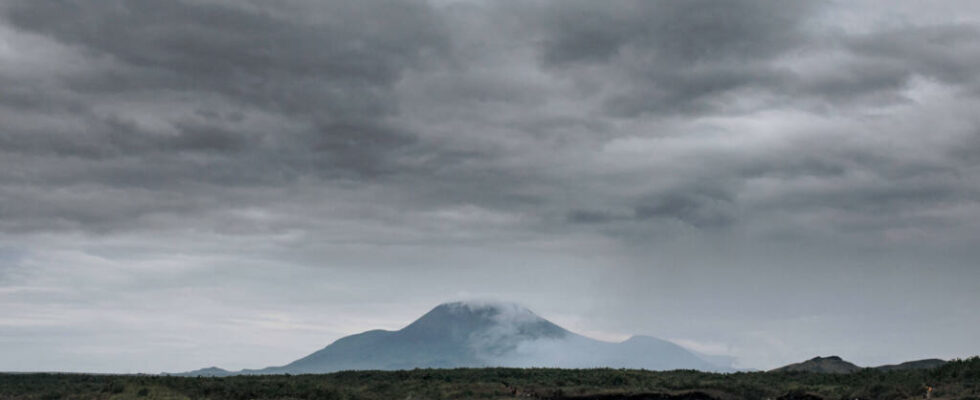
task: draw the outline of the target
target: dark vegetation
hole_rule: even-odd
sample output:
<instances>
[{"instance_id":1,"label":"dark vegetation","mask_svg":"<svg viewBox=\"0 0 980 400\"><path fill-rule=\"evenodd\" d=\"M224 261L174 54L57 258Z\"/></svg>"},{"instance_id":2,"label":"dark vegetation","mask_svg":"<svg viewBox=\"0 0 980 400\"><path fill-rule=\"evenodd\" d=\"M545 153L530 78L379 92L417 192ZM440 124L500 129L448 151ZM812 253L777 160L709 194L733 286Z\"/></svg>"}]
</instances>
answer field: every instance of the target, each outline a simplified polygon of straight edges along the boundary
<instances>
[{"instance_id":1,"label":"dark vegetation","mask_svg":"<svg viewBox=\"0 0 980 400\"><path fill-rule=\"evenodd\" d=\"M320 375L283 375L237 376L217 378L132 375L42 374L0 374L0 399L63 399L329 399L503 399L520 398L554 400L570 399L589 400L706 399L717 400L740 399L900 399L925 398L929 386L933 387L931 399L980 399L980 357L964 360L955 360L937 368L888 371L865 369L846 374L823 374L808 372L759 372L720 374L685 371L658 372L639 370L598 369L586 370L488 368L482 369L421 369L406 371L351 371Z\"/></svg>"}]
</instances>

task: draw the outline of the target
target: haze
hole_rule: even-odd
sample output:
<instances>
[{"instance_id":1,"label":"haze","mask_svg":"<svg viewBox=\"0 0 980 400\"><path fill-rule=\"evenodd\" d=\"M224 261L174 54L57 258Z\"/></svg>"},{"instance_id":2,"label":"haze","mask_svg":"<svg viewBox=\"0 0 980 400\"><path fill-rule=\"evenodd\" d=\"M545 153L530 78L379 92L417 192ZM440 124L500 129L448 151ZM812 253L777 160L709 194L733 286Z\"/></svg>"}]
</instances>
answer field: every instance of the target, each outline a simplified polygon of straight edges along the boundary
<instances>
[{"instance_id":1,"label":"haze","mask_svg":"<svg viewBox=\"0 0 980 400\"><path fill-rule=\"evenodd\" d=\"M980 79L980 2L590 1L237 1L9 0L0 8L0 371L158 372L191 370L212 364L235 370L285 364L350 334L376 328L399 329L441 302L482 297L517 302L559 325L592 338L620 341L636 333L663 338L703 353L734 357L738 367L766 369L831 353L863 366L980 354Z\"/></svg>"}]
</instances>

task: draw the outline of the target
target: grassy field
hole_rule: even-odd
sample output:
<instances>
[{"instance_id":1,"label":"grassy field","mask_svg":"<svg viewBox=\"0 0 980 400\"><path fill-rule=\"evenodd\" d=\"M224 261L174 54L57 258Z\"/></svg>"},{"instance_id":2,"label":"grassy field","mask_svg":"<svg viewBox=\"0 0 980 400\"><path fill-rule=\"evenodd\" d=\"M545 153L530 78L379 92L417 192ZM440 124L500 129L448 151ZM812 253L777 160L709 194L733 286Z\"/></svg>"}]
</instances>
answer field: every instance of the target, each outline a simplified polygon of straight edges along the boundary
<instances>
[{"instance_id":1,"label":"grassy field","mask_svg":"<svg viewBox=\"0 0 980 400\"><path fill-rule=\"evenodd\" d=\"M933 387L931 399L980 399L980 358L975 358L956 360L936 369L886 372L868 369L849 374L781 373L754 372L750 373L718 374L684 371L657 372L638 370L599 369L583 370L489 368L481 369L422 369L407 371L352 371L318 375L294 375L240 376L221 378L132 375L44 374L0 374L0 399L288 399L511 399L515 398L600 400L689 399L919 399L927 397L927 386Z\"/></svg>"}]
</instances>

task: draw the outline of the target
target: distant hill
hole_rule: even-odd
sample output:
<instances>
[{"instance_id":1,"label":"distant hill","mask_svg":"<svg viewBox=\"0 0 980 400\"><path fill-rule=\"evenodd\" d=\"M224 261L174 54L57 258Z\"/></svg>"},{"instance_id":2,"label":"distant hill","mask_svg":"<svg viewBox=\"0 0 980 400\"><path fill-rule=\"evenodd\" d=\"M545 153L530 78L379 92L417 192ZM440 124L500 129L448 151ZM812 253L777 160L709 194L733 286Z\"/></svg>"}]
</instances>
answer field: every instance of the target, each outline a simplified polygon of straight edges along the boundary
<instances>
[{"instance_id":1,"label":"distant hill","mask_svg":"<svg viewBox=\"0 0 980 400\"><path fill-rule=\"evenodd\" d=\"M947 363L948 362L940 359L925 359L921 360L910 361L898 364L890 365L883 365L874 368L882 371L901 370L926 369L937 368Z\"/></svg>"},{"instance_id":2,"label":"distant hill","mask_svg":"<svg viewBox=\"0 0 980 400\"><path fill-rule=\"evenodd\" d=\"M837 356L831 356L827 357L817 357L800 363L792 364L771 370L770 372L785 372L802 371L820 373L849 373L861 370L863 368L844 360ZM937 368L948 362L940 359L923 359L891 365L884 365L872 368L883 371L925 369Z\"/></svg>"},{"instance_id":3,"label":"distant hill","mask_svg":"<svg viewBox=\"0 0 980 400\"><path fill-rule=\"evenodd\" d=\"M837 356L830 356L828 357L818 357L799 363L792 364L771 370L770 372L804 372L827 373L851 373L862 369L861 367L846 361Z\"/></svg>"},{"instance_id":4,"label":"distant hill","mask_svg":"<svg viewBox=\"0 0 980 400\"><path fill-rule=\"evenodd\" d=\"M194 376L206 376L219 377L236 375L237 373L220 368L216 367L208 367L188 372L183 374ZM175 374L178 375L184 375L182 374Z\"/></svg>"},{"instance_id":5,"label":"distant hill","mask_svg":"<svg viewBox=\"0 0 980 400\"><path fill-rule=\"evenodd\" d=\"M721 372L734 371L730 366L711 363L702 356L668 341L646 336L636 336L619 343L599 341L576 334L538 316L524 307L510 303L475 303L456 302L439 305L411 324L398 331L374 330L341 338L326 347L307 356L282 366L232 372L215 367L178 374L188 376L221 376L235 374L279 374L324 373L345 370L387 370L421 368L489 367L538 367L583 368L603 367L657 370L690 369Z\"/></svg>"}]
</instances>

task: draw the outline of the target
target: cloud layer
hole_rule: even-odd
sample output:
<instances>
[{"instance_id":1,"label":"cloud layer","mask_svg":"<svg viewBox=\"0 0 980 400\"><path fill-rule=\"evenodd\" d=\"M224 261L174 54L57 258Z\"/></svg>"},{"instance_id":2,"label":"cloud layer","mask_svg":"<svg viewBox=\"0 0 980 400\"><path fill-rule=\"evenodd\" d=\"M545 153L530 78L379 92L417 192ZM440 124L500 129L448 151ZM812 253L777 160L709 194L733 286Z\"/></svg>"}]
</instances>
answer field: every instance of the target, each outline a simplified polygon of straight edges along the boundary
<instances>
[{"instance_id":1,"label":"cloud layer","mask_svg":"<svg viewBox=\"0 0 980 400\"><path fill-rule=\"evenodd\" d=\"M719 348L758 369L839 348L868 363L894 361L891 354L952 357L980 352L969 336L980 333L976 312L965 310L980 299L964 285L978 280L976 238L980 236L980 41L980 10L971 2L932 7L897 2L886 11L872 3L741 1L720 6L713 2L591 1L286 1L274 8L257 1L31 1L0 4L0 303L3 349L26 348L24 356L0 369L174 370L201 367L202 360L122 361L99 326L153 330L174 326L158 343L125 342L153 359L172 346L204 347L221 324L252 326L256 337L237 344L266 346L261 359L233 358L231 348L203 356L231 368L271 365L357 329L398 326L447 297L472 294L524 301L576 331L653 334ZM897 347L924 339L936 346L899 353L842 337L809 337L814 321L879 334L905 330L888 345ZM82 332L106 361L98 365L55 332ZM313 329L292 348L265 328L295 325ZM57 344L37 362L26 359L42 342ZM942 326L958 333L946 338L929 326ZM565 301L568 288L580 291L582 299ZM326 314L351 316L347 322L330 322Z\"/></svg>"}]
</instances>

